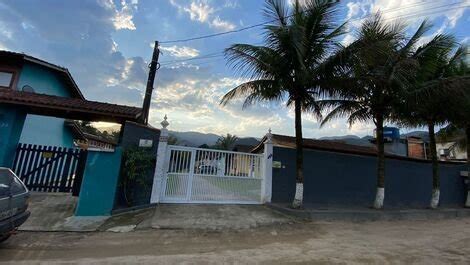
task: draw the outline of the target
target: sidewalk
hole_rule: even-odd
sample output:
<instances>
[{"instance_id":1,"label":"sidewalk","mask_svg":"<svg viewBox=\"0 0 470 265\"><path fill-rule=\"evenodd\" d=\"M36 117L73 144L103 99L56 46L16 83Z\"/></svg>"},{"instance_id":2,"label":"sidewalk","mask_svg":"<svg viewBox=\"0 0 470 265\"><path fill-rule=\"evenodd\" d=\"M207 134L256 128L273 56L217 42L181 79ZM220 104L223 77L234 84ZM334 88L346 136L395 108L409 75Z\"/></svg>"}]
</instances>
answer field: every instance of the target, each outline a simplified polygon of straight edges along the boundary
<instances>
[{"instance_id":1,"label":"sidewalk","mask_svg":"<svg viewBox=\"0 0 470 265\"><path fill-rule=\"evenodd\" d=\"M108 216L86 217L77 217L73 216L77 199L69 194L53 193L33 193L29 208L32 216L18 229L24 231L59 232L93 232L97 231L116 232L129 232L137 230L165 229L176 230L203 230L212 231L233 230L237 231L293 223L299 221L345 221L349 222L366 221L423 220L453 219L465 217L470 218L470 209L460 208L442 208L434 210L426 209L388 209L379 211L367 208L345 209L338 208L324 209L312 209L294 210L285 205L278 204L264 205L230 205L214 204L210 205L190 204L162 204L149 208Z\"/></svg>"},{"instance_id":2,"label":"sidewalk","mask_svg":"<svg viewBox=\"0 0 470 265\"><path fill-rule=\"evenodd\" d=\"M96 231L109 217L105 216L89 217L78 217L74 216L74 212L77 202L77 198L68 193L57 193L35 192L31 192L31 196L28 210L32 213L28 219L23 225L19 227L19 231L70 231L87 232Z\"/></svg>"}]
</instances>

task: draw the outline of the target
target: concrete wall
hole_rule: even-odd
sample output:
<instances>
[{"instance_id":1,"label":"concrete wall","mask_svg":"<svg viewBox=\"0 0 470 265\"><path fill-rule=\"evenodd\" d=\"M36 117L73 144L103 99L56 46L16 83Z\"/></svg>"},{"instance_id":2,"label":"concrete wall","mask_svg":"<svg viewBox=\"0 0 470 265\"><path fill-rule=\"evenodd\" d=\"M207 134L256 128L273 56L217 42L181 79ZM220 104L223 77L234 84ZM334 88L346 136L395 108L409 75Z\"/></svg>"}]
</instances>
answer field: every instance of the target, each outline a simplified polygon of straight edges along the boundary
<instances>
[{"instance_id":1,"label":"concrete wall","mask_svg":"<svg viewBox=\"0 0 470 265\"><path fill-rule=\"evenodd\" d=\"M160 131L156 129L147 127L133 122L126 122L123 128L121 143L123 150L134 147L139 147L139 143L141 139L152 140L152 147L147 147L150 151L156 157L160 134ZM136 191L133 206L145 205L150 203L151 191L154 178L154 168L151 168L142 183L135 183L133 189ZM118 193L116 197L115 208L118 209L128 207L123 196L122 187L118 187Z\"/></svg>"},{"instance_id":2,"label":"concrete wall","mask_svg":"<svg viewBox=\"0 0 470 265\"><path fill-rule=\"evenodd\" d=\"M122 138L120 145L125 149L131 147L138 147L141 139L151 140L153 146L149 147L152 153L156 155L160 135L160 131L156 129L151 128L132 122L126 122L123 128Z\"/></svg>"},{"instance_id":3,"label":"concrete wall","mask_svg":"<svg viewBox=\"0 0 470 265\"><path fill-rule=\"evenodd\" d=\"M67 147L73 147L73 137L71 131L64 127L64 119L33 115L28 114L24 125L20 140L20 142L24 143L44 145L49 145ZM39 93L64 97L72 97L67 86L62 80L59 75L44 67L30 63L26 63L23 67L20 74L18 82L18 89L21 90L23 86L28 85L32 87L36 93Z\"/></svg>"},{"instance_id":4,"label":"concrete wall","mask_svg":"<svg viewBox=\"0 0 470 265\"><path fill-rule=\"evenodd\" d=\"M318 208L327 207L366 207L371 206L375 195L376 179L376 157L355 155L313 150L306 150L304 154L304 202L306 206ZM387 159L386 163L385 194L385 207L428 207L431 196L432 182L431 164L427 162L420 162L408 160ZM282 168L273 168L273 187L272 202L291 202L295 192L295 150L286 148L274 147L274 161L282 162ZM440 167L441 173L441 205L454 206L460 206L464 204L465 198L465 187L459 172L464 169L465 165L446 164L442 163Z\"/></svg>"},{"instance_id":5,"label":"concrete wall","mask_svg":"<svg viewBox=\"0 0 470 265\"><path fill-rule=\"evenodd\" d=\"M7 106L2 106L0 109L0 167L11 167L13 162L16 150L17 145L19 141L24 122L25 121L26 113L19 109L14 109Z\"/></svg>"},{"instance_id":6,"label":"concrete wall","mask_svg":"<svg viewBox=\"0 0 470 265\"><path fill-rule=\"evenodd\" d=\"M117 147L114 153L89 151L82 183L75 215L80 216L103 216L110 215L113 208L115 198L116 190L118 183L120 166L122 154L121 148Z\"/></svg>"}]
</instances>

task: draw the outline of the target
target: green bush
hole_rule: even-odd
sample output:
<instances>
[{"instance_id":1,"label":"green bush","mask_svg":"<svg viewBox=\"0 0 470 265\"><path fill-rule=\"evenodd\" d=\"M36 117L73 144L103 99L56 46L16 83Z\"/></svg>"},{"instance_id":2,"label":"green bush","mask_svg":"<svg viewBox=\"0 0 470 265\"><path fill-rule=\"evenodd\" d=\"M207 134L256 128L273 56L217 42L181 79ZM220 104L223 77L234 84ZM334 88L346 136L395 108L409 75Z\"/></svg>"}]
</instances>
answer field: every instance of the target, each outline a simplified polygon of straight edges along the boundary
<instances>
[{"instance_id":1,"label":"green bush","mask_svg":"<svg viewBox=\"0 0 470 265\"><path fill-rule=\"evenodd\" d=\"M130 148L125 150L123 156L123 163L122 172L120 180L120 184L125 199L128 206L132 206L135 198L136 192L135 188L140 187L146 190L150 188L146 181L146 178L150 171L153 167L155 162L155 156L148 149L138 148Z\"/></svg>"}]
</instances>

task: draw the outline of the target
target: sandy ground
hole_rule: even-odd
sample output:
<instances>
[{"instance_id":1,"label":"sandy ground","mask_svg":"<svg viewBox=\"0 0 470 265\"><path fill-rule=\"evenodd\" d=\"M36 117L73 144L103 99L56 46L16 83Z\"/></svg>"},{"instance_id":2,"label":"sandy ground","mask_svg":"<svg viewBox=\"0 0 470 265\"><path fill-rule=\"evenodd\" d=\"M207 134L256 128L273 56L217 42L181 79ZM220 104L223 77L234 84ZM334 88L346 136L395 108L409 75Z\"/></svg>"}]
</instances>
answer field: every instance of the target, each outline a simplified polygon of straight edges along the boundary
<instances>
[{"instance_id":1,"label":"sandy ground","mask_svg":"<svg viewBox=\"0 0 470 265\"><path fill-rule=\"evenodd\" d=\"M336 222L283 224L251 229L224 231L190 230L143 230L127 233L95 232L91 233L37 232L21 232L0 246L0 261L5 263L20 264L132 264L253 264L284 264L288 263L303 264L362 264L366 263L379 264L470 264L470 218L450 220L376 222L356 223Z\"/></svg>"}]
</instances>

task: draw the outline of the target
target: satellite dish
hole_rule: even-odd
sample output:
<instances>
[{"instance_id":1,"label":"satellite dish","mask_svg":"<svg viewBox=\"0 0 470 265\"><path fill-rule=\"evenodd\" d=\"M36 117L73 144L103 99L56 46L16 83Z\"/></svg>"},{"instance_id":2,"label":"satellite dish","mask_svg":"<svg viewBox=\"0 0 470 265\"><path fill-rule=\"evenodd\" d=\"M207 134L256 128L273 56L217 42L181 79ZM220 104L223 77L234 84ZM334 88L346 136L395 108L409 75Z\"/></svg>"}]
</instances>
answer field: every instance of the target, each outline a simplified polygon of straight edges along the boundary
<instances>
[{"instance_id":1,"label":"satellite dish","mask_svg":"<svg viewBox=\"0 0 470 265\"><path fill-rule=\"evenodd\" d=\"M30 86L28 85L26 85L22 87L22 91L24 92L35 93L34 89Z\"/></svg>"}]
</instances>

